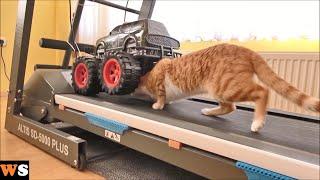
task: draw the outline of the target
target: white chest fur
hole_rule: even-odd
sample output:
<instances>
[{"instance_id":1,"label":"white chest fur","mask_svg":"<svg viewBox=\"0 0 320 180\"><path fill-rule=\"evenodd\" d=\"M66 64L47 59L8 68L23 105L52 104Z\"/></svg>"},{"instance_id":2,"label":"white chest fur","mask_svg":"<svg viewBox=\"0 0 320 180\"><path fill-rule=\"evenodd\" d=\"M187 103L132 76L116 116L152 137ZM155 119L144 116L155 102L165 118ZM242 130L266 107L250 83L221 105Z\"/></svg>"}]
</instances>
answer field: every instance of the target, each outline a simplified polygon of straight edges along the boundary
<instances>
[{"instance_id":1,"label":"white chest fur","mask_svg":"<svg viewBox=\"0 0 320 180\"><path fill-rule=\"evenodd\" d=\"M166 98L166 102L175 101L173 100L181 99L188 96L188 94L184 93L181 89L174 84L173 83L170 78L166 74L165 80L165 84Z\"/></svg>"}]
</instances>

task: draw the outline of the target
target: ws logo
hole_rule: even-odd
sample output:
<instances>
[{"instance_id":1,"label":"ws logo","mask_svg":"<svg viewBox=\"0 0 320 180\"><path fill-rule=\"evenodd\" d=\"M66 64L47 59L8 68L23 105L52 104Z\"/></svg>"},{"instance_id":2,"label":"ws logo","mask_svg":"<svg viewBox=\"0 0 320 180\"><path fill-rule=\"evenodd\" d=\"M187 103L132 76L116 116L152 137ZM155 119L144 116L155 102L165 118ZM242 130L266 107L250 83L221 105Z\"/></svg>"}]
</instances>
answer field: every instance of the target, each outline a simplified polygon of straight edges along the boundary
<instances>
[{"instance_id":1,"label":"ws logo","mask_svg":"<svg viewBox=\"0 0 320 180\"><path fill-rule=\"evenodd\" d=\"M17 179L15 178L22 179L29 179L29 161L0 161L0 178L1 180L4 176L4 179L8 178L9 179Z\"/></svg>"}]
</instances>

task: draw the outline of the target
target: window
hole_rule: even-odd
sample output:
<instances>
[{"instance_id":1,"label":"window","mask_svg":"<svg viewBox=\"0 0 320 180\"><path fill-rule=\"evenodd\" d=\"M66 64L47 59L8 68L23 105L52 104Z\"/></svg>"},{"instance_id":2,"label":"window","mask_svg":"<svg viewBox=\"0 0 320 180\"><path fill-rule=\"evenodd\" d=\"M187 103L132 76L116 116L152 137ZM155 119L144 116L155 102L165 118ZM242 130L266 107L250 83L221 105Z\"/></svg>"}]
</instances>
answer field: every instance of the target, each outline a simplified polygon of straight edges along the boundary
<instances>
[{"instance_id":1,"label":"window","mask_svg":"<svg viewBox=\"0 0 320 180\"><path fill-rule=\"evenodd\" d=\"M237 38L241 40L251 38L254 36L259 39L266 38L272 39L273 38L283 39L305 37L311 39L319 39L319 1L163 1L159 0L156 3L152 19L157 20L164 23L173 36L180 40L210 40L215 38L226 39Z\"/></svg>"},{"instance_id":2,"label":"window","mask_svg":"<svg viewBox=\"0 0 320 180\"><path fill-rule=\"evenodd\" d=\"M277 51L319 51L319 1L206 1L183 1L179 0L168 1L158 0L155 5L152 19L163 23L166 27L172 37L178 39L182 44L182 49L194 50L203 48L222 41L227 42L231 41L236 44L248 46L254 50ZM80 40L94 44L95 40L108 34L115 27L125 22L130 22L138 19L138 15L127 11L126 16L124 20L125 11L109 7L103 6L92 2L86 1L80 25ZM129 0L128 7L139 11L142 4L142 0ZM112 1L110 1L125 7L127 1ZM194 46L194 42L200 42L202 44Z\"/></svg>"}]
</instances>

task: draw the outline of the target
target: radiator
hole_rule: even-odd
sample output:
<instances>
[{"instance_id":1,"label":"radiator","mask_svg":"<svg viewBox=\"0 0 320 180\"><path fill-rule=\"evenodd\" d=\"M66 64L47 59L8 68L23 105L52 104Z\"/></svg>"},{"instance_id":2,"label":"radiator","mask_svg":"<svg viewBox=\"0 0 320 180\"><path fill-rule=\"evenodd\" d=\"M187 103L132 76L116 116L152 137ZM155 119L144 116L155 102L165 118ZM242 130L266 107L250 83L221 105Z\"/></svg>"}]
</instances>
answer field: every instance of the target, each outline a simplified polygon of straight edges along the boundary
<instances>
[{"instance_id":1,"label":"radiator","mask_svg":"<svg viewBox=\"0 0 320 180\"><path fill-rule=\"evenodd\" d=\"M277 74L295 87L309 95L319 98L320 90L320 62L319 53L260 53L265 59L269 65ZM315 113L310 111L305 110L294 104L277 94L271 89L268 105L269 108L278 109L291 112L304 114L308 115L319 116L319 113Z\"/></svg>"}]
</instances>

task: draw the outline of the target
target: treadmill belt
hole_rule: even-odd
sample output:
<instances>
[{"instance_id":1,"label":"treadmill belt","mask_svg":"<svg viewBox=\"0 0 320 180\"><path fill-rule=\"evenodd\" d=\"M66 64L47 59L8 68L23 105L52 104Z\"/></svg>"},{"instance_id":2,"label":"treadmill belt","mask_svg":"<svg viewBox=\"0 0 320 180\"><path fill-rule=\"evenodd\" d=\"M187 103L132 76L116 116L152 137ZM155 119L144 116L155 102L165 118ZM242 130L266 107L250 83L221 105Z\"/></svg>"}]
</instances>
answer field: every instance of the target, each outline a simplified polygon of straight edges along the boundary
<instances>
[{"instance_id":1,"label":"treadmill belt","mask_svg":"<svg viewBox=\"0 0 320 180\"><path fill-rule=\"evenodd\" d=\"M241 144L293 158L314 164L319 165L319 122L310 122L286 117L282 117L274 115L267 115L265 127L258 133L252 133L250 130L253 114L251 111L243 110L237 110L227 115L212 117L202 115L200 110L203 108L214 107L215 105L202 102L197 102L189 100L180 100L166 106L164 110L153 110L151 107L152 103L147 101L138 99L130 96L108 96L101 94L97 97L88 97L71 94L65 94L62 96L94 104L116 110L132 114L142 117L183 128Z\"/></svg>"}]
</instances>

